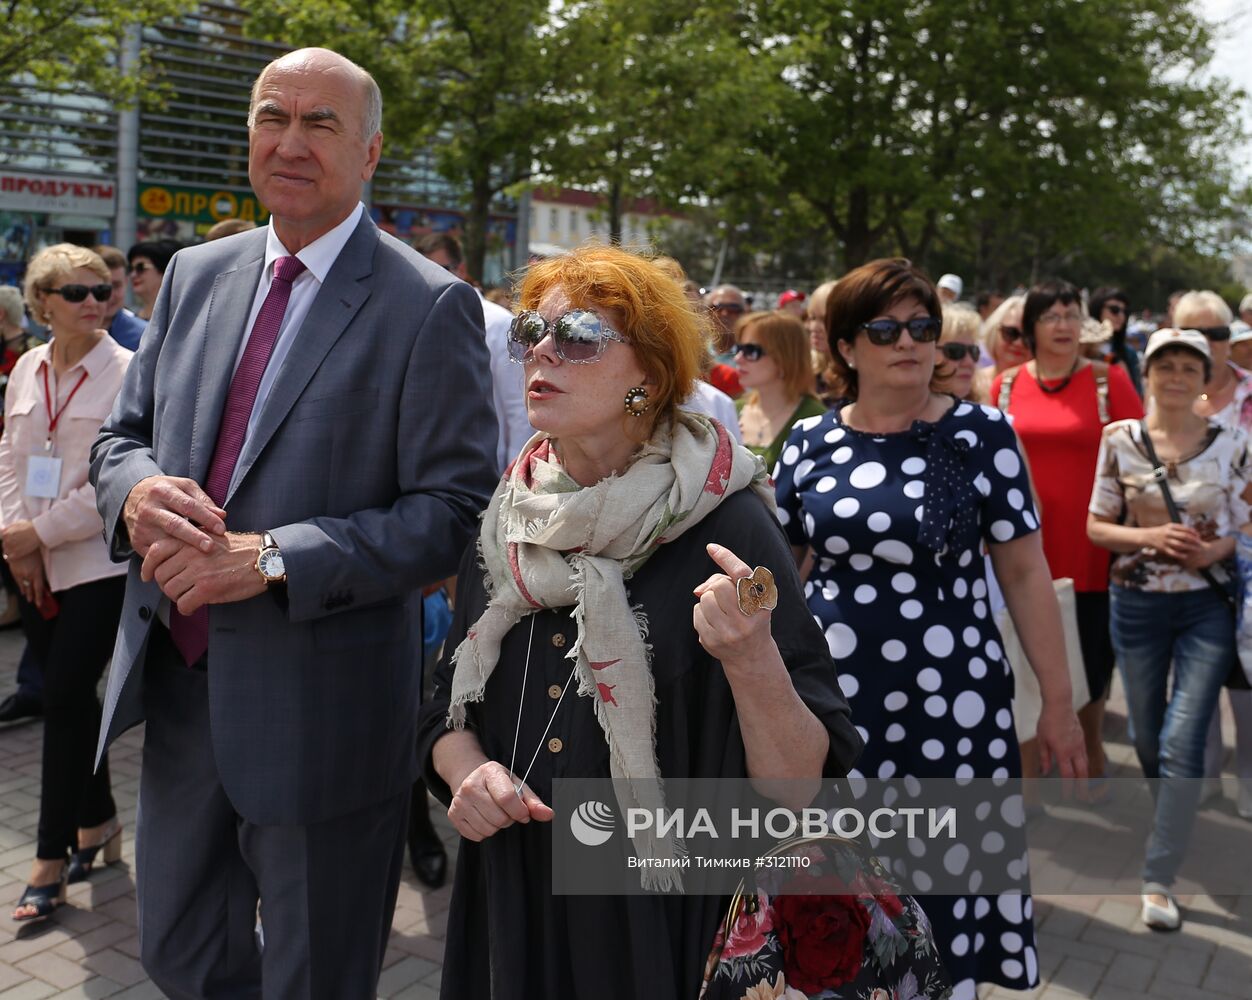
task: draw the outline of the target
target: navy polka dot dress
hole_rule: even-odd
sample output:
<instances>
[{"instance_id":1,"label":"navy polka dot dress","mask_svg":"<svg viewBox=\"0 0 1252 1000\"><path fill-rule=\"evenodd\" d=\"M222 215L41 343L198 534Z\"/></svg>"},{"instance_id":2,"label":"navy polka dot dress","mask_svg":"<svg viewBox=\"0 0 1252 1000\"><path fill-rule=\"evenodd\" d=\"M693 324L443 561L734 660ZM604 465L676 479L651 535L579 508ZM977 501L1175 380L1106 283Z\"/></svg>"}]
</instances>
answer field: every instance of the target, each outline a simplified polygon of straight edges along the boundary
<instances>
[{"instance_id":1,"label":"navy polka dot dress","mask_svg":"<svg viewBox=\"0 0 1252 1000\"><path fill-rule=\"evenodd\" d=\"M878 436L848 428L840 420L839 409L796 423L774 473L780 517L793 545L810 545L817 557L805 589L808 606L825 633L865 748L854 774L870 779L935 778L1005 778L1021 776L1011 708L1012 676L989 605L981 543L1009 541L1039 529L1028 478L1013 432L999 410L960 401L935 423L915 422L908 431ZM920 896L956 988L955 998L973 1000L978 981L1024 990L1037 984L1038 973L1023 831L1017 824L996 856L1023 886L1022 894L977 895L982 874L970 871L970 896Z\"/></svg>"}]
</instances>

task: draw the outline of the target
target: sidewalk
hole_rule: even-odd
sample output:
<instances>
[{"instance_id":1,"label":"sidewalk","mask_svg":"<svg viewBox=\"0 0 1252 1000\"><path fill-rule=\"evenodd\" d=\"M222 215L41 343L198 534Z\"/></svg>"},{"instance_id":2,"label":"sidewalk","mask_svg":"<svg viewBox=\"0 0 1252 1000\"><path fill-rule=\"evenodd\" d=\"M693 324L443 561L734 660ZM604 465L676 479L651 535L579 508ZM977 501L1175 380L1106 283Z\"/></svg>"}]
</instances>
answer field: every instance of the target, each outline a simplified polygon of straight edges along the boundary
<instances>
[{"instance_id":1,"label":"sidewalk","mask_svg":"<svg viewBox=\"0 0 1252 1000\"><path fill-rule=\"evenodd\" d=\"M0 923L0 1000L41 1000L48 997L141 1000L162 996L144 975L137 959L132 839L142 731L131 731L117 743L110 757L114 793L126 831L122 865L97 871L90 881L70 888L69 903L40 928L25 928L19 938L6 914L20 894L33 856L38 809L41 729L37 723L0 727ZM983 1000L1094 998L1101 1000L1244 1000L1252 995L1252 897L1200 896L1179 898L1186 909L1184 929L1178 934L1156 935L1138 923L1138 897L1035 896L1040 965L1045 984L1030 993L996 990L984 992ZM378 993L380 997L433 1000L438 994L449 890L423 891L406 867ZM1128 775L1138 772L1124 734L1124 704L1116 690L1110 705L1110 756ZM0 698L11 692L22 639L16 632L0 632ZM455 844L445 818L435 815L451 847ZM1229 799L1209 807L1234 813ZM1252 860L1252 823L1248 824L1249 864Z\"/></svg>"}]
</instances>

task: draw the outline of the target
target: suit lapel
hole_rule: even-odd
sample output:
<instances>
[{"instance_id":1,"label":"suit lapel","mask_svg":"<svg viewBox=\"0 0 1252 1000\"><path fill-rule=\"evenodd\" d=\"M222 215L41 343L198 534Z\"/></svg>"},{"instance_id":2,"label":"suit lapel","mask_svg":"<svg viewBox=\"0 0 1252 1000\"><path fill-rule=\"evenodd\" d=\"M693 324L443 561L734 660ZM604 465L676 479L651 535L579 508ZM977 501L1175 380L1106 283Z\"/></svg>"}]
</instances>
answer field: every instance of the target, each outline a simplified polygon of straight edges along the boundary
<instances>
[{"instance_id":1,"label":"suit lapel","mask_svg":"<svg viewBox=\"0 0 1252 1000\"><path fill-rule=\"evenodd\" d=\"M230 381L244 336L247 321L264 266L265 232L260 229L262 235L255 248L256 255L233 270L221 273L216 277L206 319L204 340L194 413L188 475L198 483L206 479L216 442Z\"/></svg>"},{"instance_id":2,"label":"suit lapel","mask_svg":"<svg viewBox=\"0 0 1252 1000\"><path fill-rule=\"evenodd\" d=\"M365 213L328 273L285 358L262 409L254 431L247 440L240 456L233 495L290 411L325 358L369 296L374 253L380 233Z\"/></svg>"}]
</instances>

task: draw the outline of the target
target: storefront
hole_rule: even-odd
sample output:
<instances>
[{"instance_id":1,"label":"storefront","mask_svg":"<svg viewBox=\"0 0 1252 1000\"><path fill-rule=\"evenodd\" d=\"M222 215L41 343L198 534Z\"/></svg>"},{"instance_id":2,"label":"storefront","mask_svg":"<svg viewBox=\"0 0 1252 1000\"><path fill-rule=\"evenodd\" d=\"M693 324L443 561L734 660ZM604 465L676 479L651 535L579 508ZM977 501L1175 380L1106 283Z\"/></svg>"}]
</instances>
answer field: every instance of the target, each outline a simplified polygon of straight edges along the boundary
<instances>
[{"instance_id":1,"label":"storefront","mask_svg":"<svg viewBox=\"0 0 1252 1000\"><path fill-rule=\"evenodd\" d=\"M110 241L116 205L116 183L112 177L92 177L0 169L0 284L20 284L28 260L39 249L58 242L69 242L86 245Z\"/></svg>"},{"instance_id":2,"label":"storefront","mask_svg":"<svg viewBox=\"0 0 1252 1000\"><path fill-rule=\"evenodd\" d=\"M264 226L270 215L251 191L163 184L140 184L138 200L139 207L137 240L173 239L185 243L198 242L216 222L237 217Z\"/></svg>"}]
</instances>

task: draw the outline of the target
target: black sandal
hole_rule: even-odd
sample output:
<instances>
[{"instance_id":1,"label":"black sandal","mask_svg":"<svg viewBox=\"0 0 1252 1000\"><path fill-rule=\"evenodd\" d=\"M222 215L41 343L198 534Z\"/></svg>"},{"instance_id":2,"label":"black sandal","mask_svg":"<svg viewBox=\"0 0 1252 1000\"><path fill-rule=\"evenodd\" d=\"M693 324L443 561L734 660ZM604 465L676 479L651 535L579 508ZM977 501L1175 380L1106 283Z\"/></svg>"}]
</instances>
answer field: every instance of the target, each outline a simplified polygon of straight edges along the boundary
<instances>
[{"instance_id":1,"label":"black sandal","mask_svg":"<svg viewBox=\"0 0 1252 1000\"><path fill-rule=\"evenodd\" d=\"M41 921L48 918L57 908L66 902L67 885L65 869L58 882L43 886L27 885L12 914L12 919L16 922ZM17 911L26 907L36 908L34 913L19 915Z\"/></svg>"},{"instance_id":2,"label":"black sandal","mask_svg":"<svg viewBox=\"0 0 1252 1000\"><path fill-rule=\"evenodd\" d=\"M84 881L91 875L97 854L103 850L103 860L106 865L114 864L121 860L123 828L114 818L114 825L105 840L101 843L72 852L67 871L67 880L70 885Z\"/></svg>"}]
</instances>

